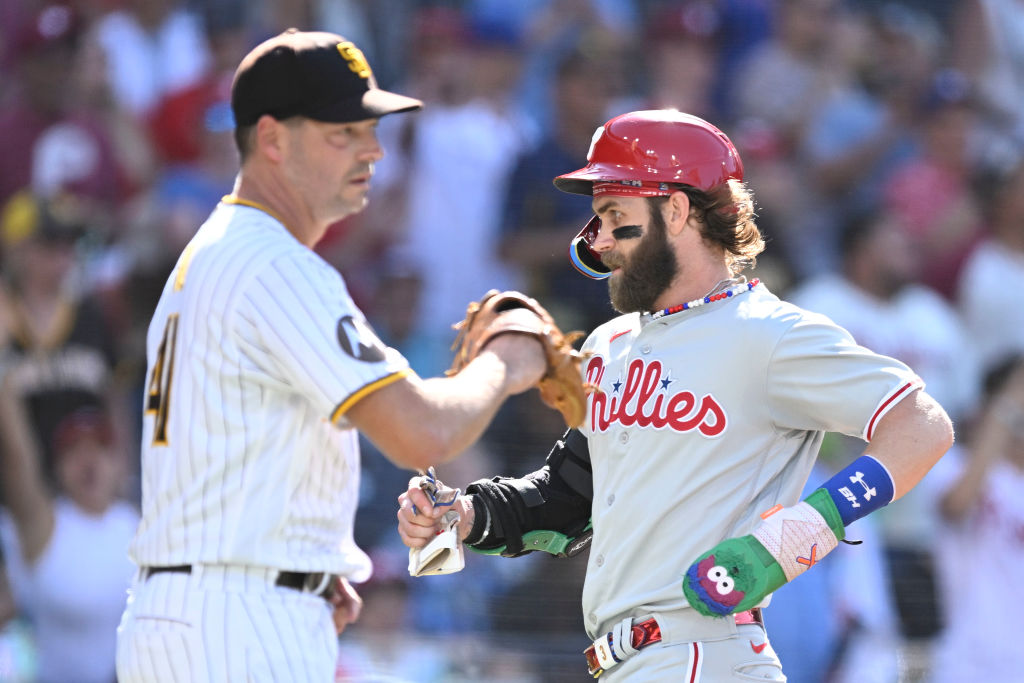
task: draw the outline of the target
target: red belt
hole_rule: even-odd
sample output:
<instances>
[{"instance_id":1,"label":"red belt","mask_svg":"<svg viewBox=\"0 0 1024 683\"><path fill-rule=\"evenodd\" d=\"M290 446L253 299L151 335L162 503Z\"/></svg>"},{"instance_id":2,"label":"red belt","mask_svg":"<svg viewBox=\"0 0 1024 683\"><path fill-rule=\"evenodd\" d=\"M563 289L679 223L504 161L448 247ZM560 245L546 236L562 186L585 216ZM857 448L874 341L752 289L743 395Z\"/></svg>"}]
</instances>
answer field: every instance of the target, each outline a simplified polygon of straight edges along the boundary
<instances>
[{"instance_id":1,"label":"red belt","mask_svg":"<svg viewBox=\"0 0 1024 683\"><path fill-rule=\"evenodd\" d=\"M621 661L615 653L613 646L614 642L612 633L608 633L583 651L588 664L588 672L596 679L606 670L600 661L604 660L616 663ZM660 627L654 617L633 624L630 631L632 648L638 650L661 641L662 637ZM760 607L732 615L737 625L754 624L764 625Z\"/></svg>"}]
</instances>

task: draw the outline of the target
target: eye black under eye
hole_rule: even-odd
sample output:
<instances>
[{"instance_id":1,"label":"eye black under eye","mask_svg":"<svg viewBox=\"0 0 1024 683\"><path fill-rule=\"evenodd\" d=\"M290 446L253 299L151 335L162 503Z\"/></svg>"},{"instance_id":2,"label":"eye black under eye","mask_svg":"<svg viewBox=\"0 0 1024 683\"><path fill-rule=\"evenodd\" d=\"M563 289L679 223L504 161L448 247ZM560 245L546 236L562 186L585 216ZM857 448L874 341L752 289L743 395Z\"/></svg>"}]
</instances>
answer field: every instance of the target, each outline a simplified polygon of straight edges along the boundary
<instances>
[{"instance_id":1,"label":"eye black under eye","mask_svg":"<svg viewBox=\"0 0 1024 683\"><path fill-rule=\"evenodd\" d=\"M612 231L612 237L617 240L623 240L627 239L638 238L642 236L642 228L638 225L628 225L617 228Z\"/></svg>"}]
</instances>

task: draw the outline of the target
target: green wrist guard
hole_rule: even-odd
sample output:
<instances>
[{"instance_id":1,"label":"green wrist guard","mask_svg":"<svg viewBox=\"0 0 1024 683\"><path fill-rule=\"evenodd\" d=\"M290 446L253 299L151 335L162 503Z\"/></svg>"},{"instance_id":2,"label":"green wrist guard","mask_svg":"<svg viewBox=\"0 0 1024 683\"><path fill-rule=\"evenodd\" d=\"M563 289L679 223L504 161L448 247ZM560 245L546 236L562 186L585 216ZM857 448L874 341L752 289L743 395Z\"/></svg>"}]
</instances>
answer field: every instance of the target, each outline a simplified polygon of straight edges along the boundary
<instances>
[{"instance_id":1,"label":"green wrist guard","mask_svg":"<svg viewBox=\"0 0 1024 683\"><path fill-rule=\"evenodd\" d=\"M812 566L834 548L846 536L841 517L828 491L818 488L800 504L786 508L778 505L761 516L765 520L749 535L725 540L703 555L689 567L683 579L683 590L689 603L699 612L707 616L722 616L751 609L756 606L768 595Z\"/></svg>"},{"instance_id":2,"label":"green wrist guard","mask_svg":"<svg viewBox=\"0 0 1024 683\"><path fill-rule=\"evenodd\" d=\"M572 557L576 555L589 545L592 535L592 523L588 521L587 525L577 534L571 537L560 532L549 530L535 530L523 534L522 539L524 548L522 552L511 554L507 552L507 545L485 549L467 546L471 550L477 553L489 555L501 555L507 557L517 557L523 554L534 551L543 551L558 557Z\"/></svg>"}]
</instances>

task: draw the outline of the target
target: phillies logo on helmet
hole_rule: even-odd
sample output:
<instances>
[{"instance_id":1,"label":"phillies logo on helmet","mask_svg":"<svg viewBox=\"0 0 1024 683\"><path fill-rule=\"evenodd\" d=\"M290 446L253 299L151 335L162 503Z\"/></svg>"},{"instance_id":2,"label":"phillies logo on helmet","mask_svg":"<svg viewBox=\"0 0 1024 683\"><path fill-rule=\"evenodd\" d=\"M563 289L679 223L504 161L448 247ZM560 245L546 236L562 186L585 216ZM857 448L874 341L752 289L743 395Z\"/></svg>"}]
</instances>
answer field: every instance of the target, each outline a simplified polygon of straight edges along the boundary
<instances>
[{"instance_id":1,"label":"phillies logo on helmet","mask_svg":"<svg viewBox=\"0 0 1024 683\"><path fill-rule=\"evenodd\" d=\"M668 428L682 433L696 430L706 437L718 437L727 428L727 417L723 408L711 394L705 394L700 400L692 391L682 390L669 395L667 389L673 380L663 376L663 364L657 360L647 363L641 359L635 359L629 363L624 383L618 379L610 385L611 391L604 390L594 393L590 398L590 411L591 429L595 432L603 432L616 423L626 426L652 427L656 429ZM601 388L605 370L604 358L595 354L588 363L586 370L587 381Z\"/></svg>"}]
</instances>

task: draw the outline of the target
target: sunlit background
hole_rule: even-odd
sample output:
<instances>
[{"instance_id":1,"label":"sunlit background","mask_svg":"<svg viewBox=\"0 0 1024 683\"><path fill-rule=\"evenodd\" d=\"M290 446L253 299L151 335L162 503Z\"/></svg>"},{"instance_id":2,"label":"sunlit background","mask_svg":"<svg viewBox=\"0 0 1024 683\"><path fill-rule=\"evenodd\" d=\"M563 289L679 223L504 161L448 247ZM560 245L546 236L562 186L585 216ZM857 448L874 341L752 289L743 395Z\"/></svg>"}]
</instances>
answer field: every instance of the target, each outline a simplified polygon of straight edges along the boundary
<instances>
[{"instance_id":1,"label":"sunlit background","mask_svg":"<svg viewBox=\"0 0 1024 683\"><path fill-rule=\"evenodd\" d=\"M0 528L7 579L0 581L0 681L27 681L46 674L48 657L81 657L81 671L113 674L113 632L133 570L125 554L139 497L138 448L145 366L143 337L160 290L181 249L233 182L237 167L228 94L234 68L251 46L289 26L334 31L362 46L381 86L425 100L423 112L384 118L379 129L387 157L376 167L369 208L334 227L317 250L344 274L349 289L382 338L405 354L420 376L438 375L450 364L451 324L489 287L521 289L543 301L564 329L590 329L612 315L604 285L579 277L566 262L567 243L589 217L589 199L555 191L551 178L582 166L596 126L626 110L673 107L711 120L731 137L743 158L768 246L754 273L776 293L834 318L862 343L911 364L957 423L958 445L911 495L850 529L863 545L845 547L776 595L765 616L771 640L792 682L1021 681L1024 664L1015 611L1024 600L1024 506L1021 499L1024 396L986 387L984 379L1024 348L1024 307L1016 288L1024 279L1024 3L1019 0L922 0L899 2L820 0L490 0L438 2L407 0L81 0L64 5L2 0L0 17L0 375L25 412L39 462L27 473L0 459L6 501L29 489L46 493L32 505L67 505L68 487L97 487L100 510L93 527L55 535L26 564L9 514ZM342 635L338 681L585 681L580 597L586 559L469 557L461 575L411 579L395 528L396 499L409 478L365 442L357 539L376 562L361 620ZM564 425L532 392L508 402L480 444L438 472L455 487L485 476L523 474L538 468ZM853 457L861 444L829 437L813 483ZM106 451L100 484L71 474L83 441ZM969 571L970 539L992 541L977 573ZM986 459L977 486L964 488L963 464ZM967 512L949 515L943 501L959 485Z\"/></svg>"}]
</instances>

